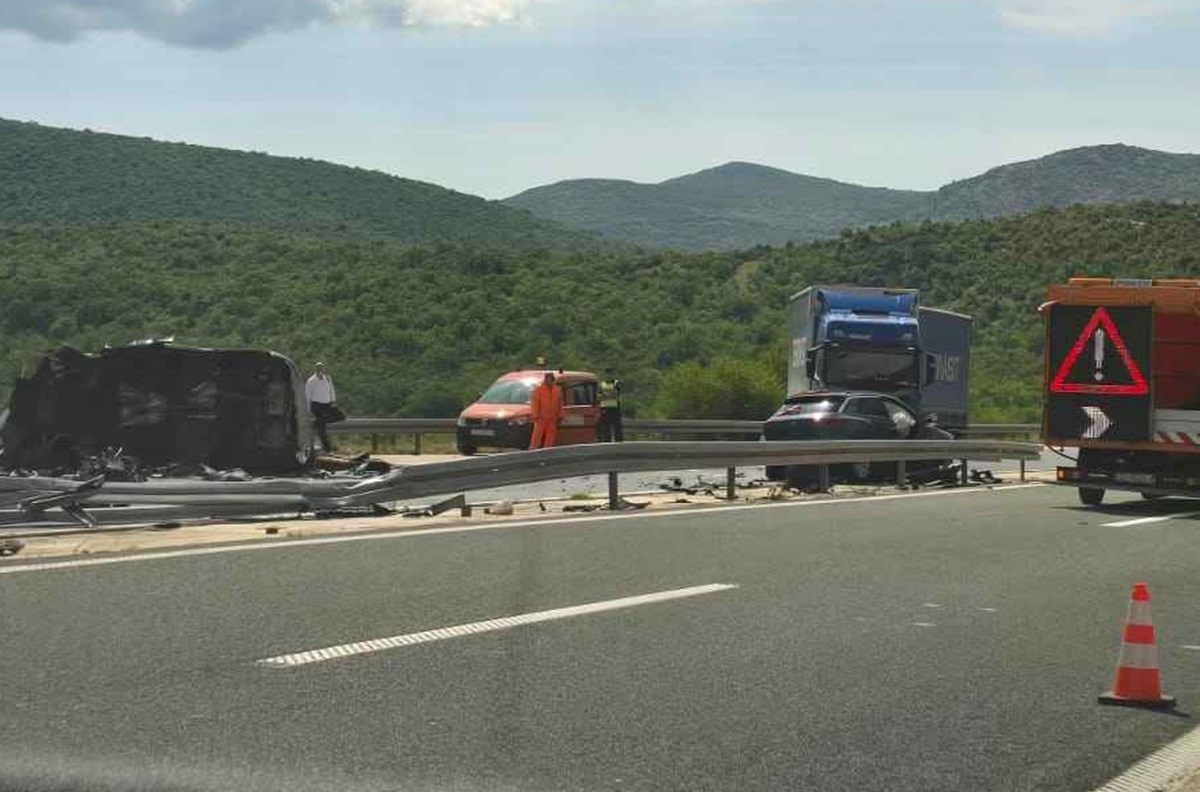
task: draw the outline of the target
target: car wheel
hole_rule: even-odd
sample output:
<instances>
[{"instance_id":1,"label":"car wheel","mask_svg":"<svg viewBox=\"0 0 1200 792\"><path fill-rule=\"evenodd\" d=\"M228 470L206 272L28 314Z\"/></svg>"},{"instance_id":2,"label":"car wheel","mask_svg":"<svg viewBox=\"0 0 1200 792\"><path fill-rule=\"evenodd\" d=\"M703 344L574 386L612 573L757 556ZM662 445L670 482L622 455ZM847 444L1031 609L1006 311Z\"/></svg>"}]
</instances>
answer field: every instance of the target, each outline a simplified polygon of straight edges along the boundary
<instances>
[{"instance_id":1,"label":"car wheel","mask_svg":"<svg viewBox=\"0 0 1200 792\"><path fill-rule=\"evenodd\" d=\"M470 444L463 444L458 446L458 450L460 454L468 456L474 455L477 451L477 446Z\"/></svg>"},{"instance_id":2,"label":"car wheel","mask_svg":"<svg viewBox=\"0 0 1200 792\"><path fill-rule=\"evenodd\" d=\"M1102 488L1082 487L1078 489L1079 500L1085 505L1090 506L1095 506L1100 505L1106 491Z\"/></svg>"},{"instance_id":3,"label":"car wheel","mask_svg":"<svg viewBox=\"0 0 1200 792\"><path fill-rule=\"evenodd\" d=\"M803 490L819 486L819 471L818 467L809 465L795 465L786 467L786 485L792 489Z\"/></svg>"}]
</instances>

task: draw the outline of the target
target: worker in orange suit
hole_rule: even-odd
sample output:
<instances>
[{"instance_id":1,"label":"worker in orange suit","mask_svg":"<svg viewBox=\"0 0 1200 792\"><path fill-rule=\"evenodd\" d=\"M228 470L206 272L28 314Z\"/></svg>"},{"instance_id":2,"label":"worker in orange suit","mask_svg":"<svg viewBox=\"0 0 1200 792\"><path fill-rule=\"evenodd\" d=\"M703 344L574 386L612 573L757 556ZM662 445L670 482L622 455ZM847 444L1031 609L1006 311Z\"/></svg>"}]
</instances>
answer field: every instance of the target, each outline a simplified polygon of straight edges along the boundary
<instances>
[{"instance_id":1,"label":"worker in orange suit","mask_svg":"<svg viewBox=\"0 0 1200 792\"><path fill-rule=\"evenodd\" d=\"M542 383L532 390L530 403L533 426L530 449L553 447L556 443L559 425L564 416L564 410L561 390L555 383L555 376L553 372L546 372Z\"/></svg>"}]
</instances>

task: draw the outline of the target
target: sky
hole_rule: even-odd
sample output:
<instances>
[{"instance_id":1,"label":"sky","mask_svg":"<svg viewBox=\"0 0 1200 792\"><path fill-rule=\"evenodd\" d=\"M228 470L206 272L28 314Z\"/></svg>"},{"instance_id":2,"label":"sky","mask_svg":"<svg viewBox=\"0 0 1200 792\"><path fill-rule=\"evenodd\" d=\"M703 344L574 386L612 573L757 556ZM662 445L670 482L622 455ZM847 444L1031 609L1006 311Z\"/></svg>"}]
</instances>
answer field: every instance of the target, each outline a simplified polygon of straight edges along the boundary
<instances>
[{"instance_id":1,"label":"sky","mask_svg":"<svg viewBox=\"0 0 1200 792\"><path fill-rule=\"evenodd\" d=\"M872 186L928 190L1002 164L1077 146L1118 142L1180 153L1200 150L1200 0L0 0L0 118L319 159L383 171L497 199L562 179L596 177L655 182L737 159Z\"/></svg>"}]
</instances>

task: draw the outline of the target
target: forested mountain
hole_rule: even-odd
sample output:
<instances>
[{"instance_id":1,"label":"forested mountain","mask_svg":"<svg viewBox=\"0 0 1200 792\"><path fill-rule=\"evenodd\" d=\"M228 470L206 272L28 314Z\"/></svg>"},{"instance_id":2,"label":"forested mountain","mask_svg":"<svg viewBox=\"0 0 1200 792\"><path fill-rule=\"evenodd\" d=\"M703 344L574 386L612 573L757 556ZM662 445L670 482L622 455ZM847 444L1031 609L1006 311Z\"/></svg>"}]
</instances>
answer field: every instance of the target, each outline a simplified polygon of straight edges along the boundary
<instances>
[{"instance_id":1,"label":"forested mountain","mask_svg":"<svg viewBox=\"0 0 1200 792\"><path fill-rule=\"evenodd\" d=\"M1066 150L1038 159L1001 166L976 177L951 183L941 188L930 198L930 209L933 219L959 219L1001 216L1027 212L1049 206L1066 206L1076 204L1115 204L1142 201L1200 201L1200 155L1168 153L1123 145L1102 145Z\"/></svg>"},{"instance_id":2,"label":"forested mountain","mask_svg":"<svg viewBox=\"0 0 1200 792\"><path fill-rule=\"evenodd\" d=\"M0 119L0 224L45 223L61 225L156 220L222 221L251 227L326 236L370 237L417 244L451 240L465 243L518 246L596 246L593 234L566 228L502 204L429 184L371 171L323 162L51 127Z\"/></svg>"},{"instance_id":3,"label":"forested mountain","mask_svg":"<svg viewBox=\"0 0 1200 792\"><path fill-rule=\"evenodd\" d=\"M1166 153L1121 145L1108 145L1072 149L1034 160L1000 166L974 178L952 183L932 193L863 187L746 163L732 163L656 184L609 180L572 180L535 188L506 199L506 203L577 228L591 230L613 239L649 246L696 250L738 249L760 244L781 244L836 236L841 230L897 221L974 219L1005 216L1053 206L1129 203L1139 201L1200 201L1200 155Z\"/></svg>"},{"instance_id":4,"label":"forested mountain","mask_svg":"<svg viewBox=\"0 0 1200 792\"><path fill-rule=\"evenodd\" d=\"M588 180L566 181L530 190L505 200L508 204L573 227L594 231L607 237L647 246L688 250L727 249L835 236L844 228L918 218L926 205L922 193L870 188L801 175L759 165L735 162L652 185L616 180Z\"/></svg>"},{"instance_id":5,"label":"forested mountain","mask_svg":"<svg viewBox=\"0 0 1200 792\"><path fill-rule=\"evenodd\" d=\"M90 349L140 338L174 336L182 343L268 347L290 355L304 368L319 358L330 361L346 409L357 414L449 415L500 372L545 354L553 364L589 369L615 364L629 388L629 406L643 414L692 413L757 417L782 395L787 296L805 285L826 282L917 287L924 302L975 316L974 419L1027 421L1039 415L1042 333L1035 311L1047 284L1075 275L1200 276L1200 207L1146 203L1118 207L1081 207L992 220L879 226L804 245L702 254L614 249L590 251L496 248L459 242L417 247L375 239L311 236L211 222L167 221L64 227L0 226L0 324L5 342L0 362L0 384L6 388L39 351L59 342ZM689 400L706 372L721 372L716 393L749 393L731 405Z\"/></svg>"}]
</instances>

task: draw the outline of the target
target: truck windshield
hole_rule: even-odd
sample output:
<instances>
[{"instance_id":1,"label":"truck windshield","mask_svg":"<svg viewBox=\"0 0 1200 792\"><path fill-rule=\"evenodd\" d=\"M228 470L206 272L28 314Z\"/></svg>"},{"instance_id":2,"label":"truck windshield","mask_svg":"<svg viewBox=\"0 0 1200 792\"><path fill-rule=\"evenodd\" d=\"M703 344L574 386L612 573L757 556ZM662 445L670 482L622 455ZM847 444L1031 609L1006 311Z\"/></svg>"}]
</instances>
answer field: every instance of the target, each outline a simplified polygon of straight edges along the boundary
<instances>
[{"instance_id":1,"label":"truck windshield","mask_svg":"<svg viewBox=\"0 0 1200 792\"><path fill-rule=\"evenodd\" d=\"M490 386L478 400L479 403L490 404L525 404L529 403L532 389L537 382L533 380L513 380L503 379L497 381Z\"/></svg>"},{"instance_id":2,"label":"truck windshield","mask_svg":"<svg viewBox=\"0 0 1200 792\"><path fill-rule=\"evenodd\" d=\"M828 387L858 388L870 390L880 390L898 388L911 388L919 386L916 351L911 349L882 350L835 346L825 349L824 382Z\"/></svg>"}]
</instances>

